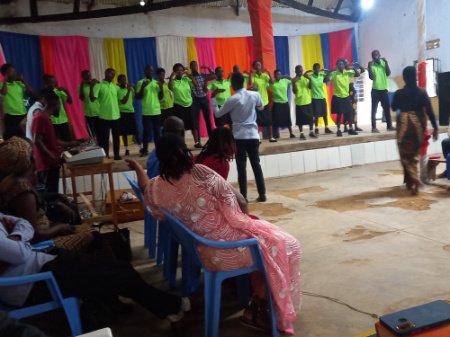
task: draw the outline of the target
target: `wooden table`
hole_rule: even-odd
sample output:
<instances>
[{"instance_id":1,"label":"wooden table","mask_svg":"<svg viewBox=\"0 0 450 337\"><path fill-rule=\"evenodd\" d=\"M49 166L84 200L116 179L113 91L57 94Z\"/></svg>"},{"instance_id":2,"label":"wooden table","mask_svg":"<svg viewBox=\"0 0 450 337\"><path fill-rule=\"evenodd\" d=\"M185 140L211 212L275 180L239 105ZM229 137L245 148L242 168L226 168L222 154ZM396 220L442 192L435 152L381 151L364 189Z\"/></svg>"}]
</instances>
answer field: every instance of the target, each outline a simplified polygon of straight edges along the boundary
<instances>
[{"instance_id":1,"label":"wooden table","mask_svg":"<svg viewBox=\"0 0 450 337\"><path fill-rule=\"evenodd\" d=\"M79 165L64 164L63 175L65 181L65 172L67 172L71 179L73 198L76 204L78 201L78 197L80 197L93 216L83 220L87 223L91 223L107 221L112 221L113 224L116 230L118 229L118 219L116 203L111 203L111 214L98 215L91 202L95 203L95 174L108 174L110 200L116 200L114 186L112 166L113 161L108 159L104 159L103 163ZM87 191L82 193L77 193L76 177L80 177L83 176L91 176L91 191ZM91 195L92 199L92 202L85 196ZM63 193L66 193L65 189Z\"/></svg>"}]
</instances>

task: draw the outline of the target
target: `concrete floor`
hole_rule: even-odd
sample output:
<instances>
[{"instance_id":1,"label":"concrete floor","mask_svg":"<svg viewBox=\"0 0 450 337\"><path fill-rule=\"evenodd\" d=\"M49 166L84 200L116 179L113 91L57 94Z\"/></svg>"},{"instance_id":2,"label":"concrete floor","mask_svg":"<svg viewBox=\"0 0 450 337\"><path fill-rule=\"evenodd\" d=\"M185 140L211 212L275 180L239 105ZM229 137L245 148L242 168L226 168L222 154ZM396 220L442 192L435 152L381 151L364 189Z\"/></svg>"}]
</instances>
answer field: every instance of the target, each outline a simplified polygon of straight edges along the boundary
<instances>
[{"instance_id":1,"label":"concrete floor","mask_svg":"<svg viewBox=\"0 0 450 337\"><path fill-rule=\"evenodd\" d=\"M450 299L450 232L448 228L449 209L448 204L450 194L447 180L437 180L433 185L425 186L418 197L411 197L402 186L402 171L398 162L377 164L271 180L267 181L268 202L263 204L251 203L252 213L272 221L299 239L303 248L302 274L303 290L313 294L335 298L365 312L381 315L437 299ZM303 337L350 337L371 329L376 319L324 298L312 296L303 296L303 303L296 325L296 336ZM137 308L134 313L120 319L115 336L165 336L167 325L154 320L150 315ZM225 301L225 320L221 325L221 336L258 336L262 334L240 326L236 318L238 313L233 311L233 301ZM131 226L136 253L142 245L142 224L135 223ZM159 267L149 267L148 263L139 267L145 276L155 281L161 278ZM199 322L189 330L189 335L201 336L203 323ZM249 199L256 197L255 185L251 184Z\"/></svg>"},{"instance_id":2,"label":"concrete floor","mask_svg":"<svg viewBox=\"0 0 450 337\"><path fill-rule=\"evenodd\" d=\"M376 319L317 295L334 298L365 312L381 315L437 299L450 299L450 231L448 227L450 212L448 205L450 194L448 180L437 180L433 185L425 186L417 197L411 197L402 186L402 172L399 162L389 162L277 179L267 180L268 202L263 204L251 203L251 213L272 221L299 239L303 248L302 274L303 290L314 296L303 296L303 304L296 323L296 337L351 337L372 329ZM169 323L160 321L136 305L132 311L119 316L112 327L115 337L145 337L170 336ZM163 281L160 268L144 258L142 222L130 223L135 256L135 264L144 277L155 285L167 289ZM259 336L264 335L239 325L239 309L231 296L225 296L220 333L220 337ZM204 331L201 312L187 330L187 336L202 336ZM250 183L249 198L253 200L257 196L254 185Z\"/></svg>"}]
</instances>

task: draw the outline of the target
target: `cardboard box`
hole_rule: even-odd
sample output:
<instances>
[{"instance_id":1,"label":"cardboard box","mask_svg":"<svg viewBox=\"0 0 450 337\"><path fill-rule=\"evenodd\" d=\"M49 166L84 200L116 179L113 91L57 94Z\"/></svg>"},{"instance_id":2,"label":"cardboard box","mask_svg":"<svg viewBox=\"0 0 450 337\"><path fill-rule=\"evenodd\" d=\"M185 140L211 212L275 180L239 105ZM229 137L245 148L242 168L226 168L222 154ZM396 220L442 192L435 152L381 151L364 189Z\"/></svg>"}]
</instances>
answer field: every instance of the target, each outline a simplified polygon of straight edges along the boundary
<instances>
[{"instance_id":1,"label":"cardboard box","mask_svg":"<svg viewBox=\"0 0 450 337\"><path fill-rule=\"evenodd\" d=\"M130 189L122 189L120 190L115 190L116 206L118 217L119 224L120 223L136 221L144 219L144 208L137 197L135 200L126 202L119 202L121 195L125 192L129 192L134 195L133 191ZM105 208L105 213L111 213L111 203L109 191L106 193Z\"/></svg>"}]
</instances>

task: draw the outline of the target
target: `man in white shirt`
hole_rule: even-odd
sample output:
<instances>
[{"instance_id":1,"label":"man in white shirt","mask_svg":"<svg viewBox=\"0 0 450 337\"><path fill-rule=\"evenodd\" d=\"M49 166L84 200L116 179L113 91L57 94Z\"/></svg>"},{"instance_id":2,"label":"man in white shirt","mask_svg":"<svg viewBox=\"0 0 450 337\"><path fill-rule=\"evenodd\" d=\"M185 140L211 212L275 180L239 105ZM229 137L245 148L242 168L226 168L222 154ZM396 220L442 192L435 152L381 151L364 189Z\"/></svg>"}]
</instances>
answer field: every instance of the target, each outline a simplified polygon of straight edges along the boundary
<instances>
[{"instance_id":1,"label":"man in white shirt","mask_svg":"<svg viewBox=\"0 0 450 337\"><path fill-rule=\"evenodd\" d=\"M26 137L31 140L32 140L32 122L34 114L38 112L39 111L43 111L45 108L46 102L45 104L45 99L42 94L41 94L39 98L28 110L26 120Z\"/></svg>"},{"instance_id":2,"label":"man in white shirt","mask_svg":"<svg viewBox=\"0 0 450 337\"><path fill-rule=\"evenodd\" d=\"M66 251L60 249L57 255L52 255L41 252L37 252L32 249L30 242L34 236L34 229L28 221L0 213L0 277L22 276L42 272L52 271L64 297L77 297L83 300L95 300L106 304L110 301L122 296L130 298L160 318L168 318L171 323L179 322L183 316L180 297L166 293L147 284L129 263ZM32 284L18 286L0 287L0 300L4 303L14 306L22 306L26 303L33 304L35 298L42 298L44 289L38 286L33 288Z\"/></svg>"},{"instance_id":3,"label":"man in white shirt","mask_svg":"<svg viewBox=\"0 0 450 337\"><path fill-rule=\"evenodd\" d=\"M238 174L238 180L241 194L247 199L247 186L246 161L248 156L253 170L259 196L258 195L257 202L266 202L266 192L264 178L260 163L259 152L259 140L258 127L256 121L257 117L255 108L261 111L265 108L262 99L258 92L248 91L243 88L244 82L244 78L242 74L238 73L233 73L231 77L231 84L235 92L233 96L232 95L219 110L213 98L214 110L215 116L219 118L229 113L232 121L232 129L236 144L236 162Z\"/></svg>"}]
</instances>

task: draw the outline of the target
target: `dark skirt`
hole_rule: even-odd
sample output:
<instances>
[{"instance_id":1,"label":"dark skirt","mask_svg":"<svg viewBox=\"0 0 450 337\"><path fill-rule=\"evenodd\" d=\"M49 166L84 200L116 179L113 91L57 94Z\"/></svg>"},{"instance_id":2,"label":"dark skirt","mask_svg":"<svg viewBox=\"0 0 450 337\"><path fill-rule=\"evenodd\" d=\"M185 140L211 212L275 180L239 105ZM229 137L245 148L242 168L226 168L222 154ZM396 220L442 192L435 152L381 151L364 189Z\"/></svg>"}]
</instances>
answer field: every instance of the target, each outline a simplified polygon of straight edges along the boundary
<instances>
[{"instance_id":1,"label":"dark skirt","mask_svg":"<svg viewBox=\"0 0 450 337\"><path fill-rule=\"evenodd\" d=\"M214 117L214 119L216 127L222 127L226 125L230 126L230 127L232 126L232 122L231 118L230 113L227 114L222 116L217 118L218 117ZM222 106L219 105L218 108L220 109Z\"/></svg>"},{"instance_id":2,"label":"dark skirt","mask_svg":"<svg viewBox=\"0 0 450 337\"><path fill-rule=\"evenodd\" d=\"M287 103L273 103L272 112L273 127L291 127L292 125L291 117L290 112L290 107L289 103L285 102Z\"/></svg>"},{"instance_id":3,"label":"dark skirt","mask_svg":"<svg viewBox=\"0 0 450 337\"><path fill-rule=\"evenodd\" d=\"M167 109L161 109L161 123L163 124L165 120L166 119L171 116L173 116L173 108L169 108Z\"/></svg>"},{"instance_id":4,"label":"dark skirt","mask_svg":"<svg viewBox=\"0 0 450 337\"><path fill-rule=\"evenodd\" d=\"M272 118L271 113L269 107L269 105L265 105L263 110L256 110L257 116L257 123L259 127L264 127L271 126L272 124Z\"/></svg>"},{"instance_id":5,"label":"dark skirt","mask_svg":"<svg viewBox=\"0 0 450 337\"><path fill-rule=\"evenodd\" d=\"M194 111L194 109L192 109L192 105L188 107L185 107L175 104L173 108L173 115L183 120L185 130L198 130L199 118L199 114Z\"/></svg>"},{"instance_id":6,"label":"dark skirt","mask_svg":"<svg viewBox=\"0 0 450 337\"><path fill-rule=\"evenodd\" d=\"M129 135L135 135L138 133L137 130L137 124L136 122L135 113L121 112L120 123L120 135L126 136Z\"/></svg>"},{"instance_id":7,"label":"dark skirt","mask_svg":"<svg viewBox=\"0 0 450 337\"><path fill-rule=\"evenodd\" d=\"M312 107L311 103L307 105L304 105L300 106L296 105L296 125L299 126L305 125L309 125L313 124Z\"/></svg>"},{"instance_id":8,"label":"dark skirt","mask_svg":"<svg viewBox=\"0 0 450 337\"><path fill-rule=\"evenodd\" d=\"M327 115L327 109L326 100L324 99L312 99L312 104L313 116L316 118L322 117L326 117Z\"/></svg>"}]
</instances>

